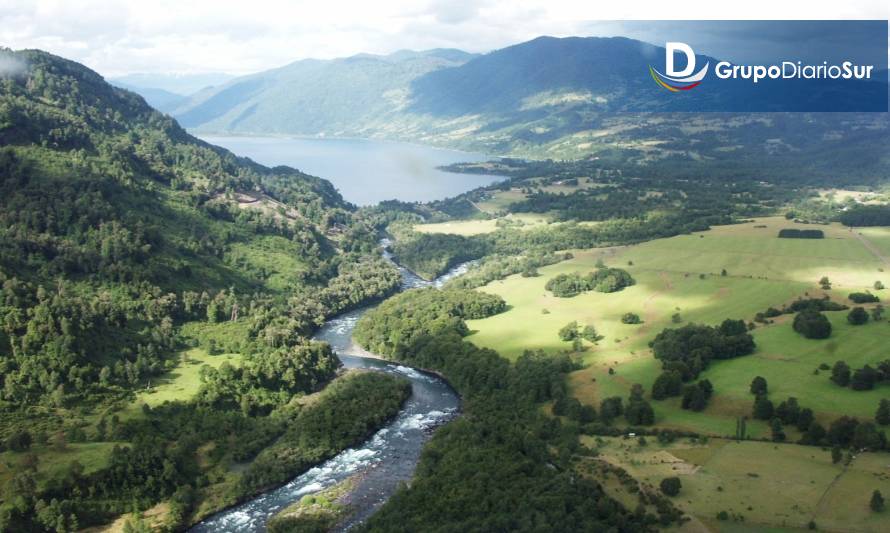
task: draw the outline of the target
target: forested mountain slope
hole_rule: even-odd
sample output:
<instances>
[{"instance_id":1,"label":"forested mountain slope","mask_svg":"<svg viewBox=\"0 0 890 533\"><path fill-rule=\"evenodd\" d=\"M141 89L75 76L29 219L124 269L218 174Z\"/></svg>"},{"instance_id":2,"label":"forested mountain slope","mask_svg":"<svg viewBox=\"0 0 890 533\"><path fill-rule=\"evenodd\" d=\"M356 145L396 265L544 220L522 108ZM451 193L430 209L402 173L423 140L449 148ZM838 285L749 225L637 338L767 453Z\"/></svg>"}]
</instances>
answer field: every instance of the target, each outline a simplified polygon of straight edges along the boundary
<instances>
[{"instance_id":1,"label":"forested mountain slope","mask_svg":"<svg viewBox=\"0 0 890 533\"><path fill-rule=\"evenodd\" d=\"M237 78L225 84L197 93L172 113L185 127L211 131L246 132L270 134L297 134L360 135L364 129L377 125L384 125L408 105L409 85L416 78L432 71L461 64L474 56L458 50L437 49L419 52L403 51L384 56L365 54L331 60L306 59L275 69Z\"/></svg>"},{"instance_id":2,"label":"forested mountain slope","mask_svg":"<svg viewBox=\"0 0 890 533\"><path fill-rule=\"evenodd\" d=\"M0 530L69 530L132 510L134 501L144 508L196 484L209 468L250 459L280 435L299 409L270 417L295 397L317 391L336 375L339 362L328 345L307 339L326 317L397 289L399 273L376 254L376 232L355 215L329 182L286 167L269 169L190 136L171 118L151 109L139 95L113 87L84 66L43 52L0 50L5 68L0 75L0 450L10 467L0 472ZM192 375L183 393L170 397L187 402L150 410L144 400L154 386ZM235 485L226 477L221 489L206 489L231 501L274 481L257 475L251 484ZM318 446L309 456L276 468L285 476L339 450L332 446ZM188 350L205 361L222 350L232 355L217 369L189 370ZM54 476L53 453L81 465ZM197 464L196 447L214 438L215 455ZM396 412L389 396L404 395L400 385L380 398L390 411L375 422ZM184 519L197 496L192 494L173 522ZM350 433L347 444L363 437L366 430ZM34 460L17 460L27 450Z\"/></svg>"}]
</instances>

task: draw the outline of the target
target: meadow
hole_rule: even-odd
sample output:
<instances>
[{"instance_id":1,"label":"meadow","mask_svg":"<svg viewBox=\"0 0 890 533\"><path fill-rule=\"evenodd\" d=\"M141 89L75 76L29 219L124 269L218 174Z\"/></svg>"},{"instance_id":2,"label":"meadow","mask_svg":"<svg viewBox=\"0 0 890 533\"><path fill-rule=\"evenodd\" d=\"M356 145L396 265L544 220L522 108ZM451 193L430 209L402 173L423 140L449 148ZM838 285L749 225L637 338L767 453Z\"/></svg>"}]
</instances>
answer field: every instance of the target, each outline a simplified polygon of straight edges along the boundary
<instances>
[{"instance_id":1,"label":"meadow","mask_svg":"<svg viewBox=\"0 0 890 533\"><path fill-rule=\"evenodd\" d=\"M587 461L604 461L621 467L639 481L657 487L664 477L677 476L682 482L681 492L671 501L697 518L682 529L690 531L700 530L702 525L712 531L805 531L812 520L818 528L839 531L877 532L886 530L886 516L871 512L868 507L872 490L890 493L890 478L887 455L867 452L856 455L848 465L844 461L834 464L828 450L785 444L712 438L705 442L685 440L663 445L652 439L643 447L634 439L599 437L581 437L584 444L599 451L599 457ZM716 515L724 510L730 518L720 521ZM622 489L607 485L615 493Z\"/></svg>"},{"instance_id":2,"label":"meadow","mask_svg":"<svg viewBox=\"0 0 890 533\"><path fill-rule=\"evenodd\" d=\"M547 223L547 217L535 214L509 214L500 218L472 220L458 220L438 223L418 224L413 226L413 230L422 233L444 233L465 236L470 236L494 232L498 229L498 223L515 225L524 230L531 229Z\"/></svg>"},{"instance_id":3,"label":"meadow","mask_svg":"<svg viewBox=\"0 0 890 533\"><path fill-rule=\"evenodd\" d=\"M468 321L471 343L497 350L513 360L528 348L553 352L573 349L556 332L570 321L593 325L604 338L594 345L586 342L578 355L586 366L569 377L572 393L584 403L597 405L602 398L616 395L627 397L631 384L640 383L648 390L662 368L647 345L661 329L691 323L720 324L725 318L752 320L757 312L791 302L800 297L820 297L824 294L848 304L847 293L871 289L876 281L890 282L883 269L889 266L861 240L866 237L873 247L890 246L890 231L874 229L859 234L837 225L819 226L826 234L825 240L777 239L780 228L807 227L775 216L737 225L716 227L709 231L653 241L633 246L574 252L574 259L540 269L539 277L514 276L485 285L481 290L503 296L509 307L507 312L481 320ZM833 386L826 371L814 374L820 364L845 359L853 368L885 359L890 327L886 322L856 327L846 324L846 312L828 313L836 332L826 341L805 340L791 329L790 316L779 317L772 325L759 325L753 332L758 347L754 355L717 362L701 375L714 383L715 394L706 410L698 414L680 409L678 398L653 403L659 425L722 435L734 434L736 417L750 414L753 398L748 391L751 380L759 374L767 378L774 403L793 395L825 421L847 413L871 420L880 398L888 394L886 385L864 393ZM587 292L572 298L557 298L543 287L556 274L592 271L598 261L629 271L637 283L616 293ZM621 317L626 312L638 313L644 323L636 325L622 324ZM751 436L764 436L766 425L752 420L748 427ZM817 282L826 275L834 286L824 292Z\"/></svg>"}]
</instances>

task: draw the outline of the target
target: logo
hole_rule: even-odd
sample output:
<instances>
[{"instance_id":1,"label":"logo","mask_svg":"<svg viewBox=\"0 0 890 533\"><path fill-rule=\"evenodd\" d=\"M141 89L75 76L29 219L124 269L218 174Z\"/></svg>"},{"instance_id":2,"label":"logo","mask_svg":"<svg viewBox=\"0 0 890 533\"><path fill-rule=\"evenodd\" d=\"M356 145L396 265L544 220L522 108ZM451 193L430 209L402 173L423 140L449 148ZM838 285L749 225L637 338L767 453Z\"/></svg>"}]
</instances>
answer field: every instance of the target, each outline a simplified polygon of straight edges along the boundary
<instances>
[{"instance_id":1,"label":"logo","mask_svg":"<svg viewBox=\"0 0 890 533\"><path fill-rule=\"evenodd\" d=\"M672 92L687 91L698 86L707 73L709 62L695 74L696 58L695 54L689 45L679 42L667 42L665 46L666 54L665 60L666 66L664 75L650 65L649 70L651 77L662 87ZM675 71L674 66L674 58L675 52L681 52L685 55L687 60L686 67L681 71Z\"/></svg>"}]
</instances>

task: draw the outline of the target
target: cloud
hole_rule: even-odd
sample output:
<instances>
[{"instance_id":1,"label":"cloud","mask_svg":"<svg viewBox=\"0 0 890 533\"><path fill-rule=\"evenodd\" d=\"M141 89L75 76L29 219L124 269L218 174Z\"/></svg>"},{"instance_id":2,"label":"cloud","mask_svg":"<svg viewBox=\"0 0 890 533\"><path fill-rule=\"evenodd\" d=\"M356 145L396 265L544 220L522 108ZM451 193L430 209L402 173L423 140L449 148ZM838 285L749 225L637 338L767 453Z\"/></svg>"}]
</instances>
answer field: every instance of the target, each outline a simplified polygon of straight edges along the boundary
<instances>
[{"instance_id":1,"label":"cloud","mask_svg":"<svg viewBox=\"0 0 890 533\"><path fill-rule=\"evenodd\" d=\"M27 70L27 64L23 61L4 53L0 52L0 77L8 77L17 75L23 73Z\"/></svg>"},{"instance_id":2,"label":"cloud","mask_svg":"<svg viewBox=\"0 0 890 533\"><path fill-rule=\"evenodd\" d=\"M103 0L0 0L0 45L15 48L39 48L79 61L109 77L137 72L160 73L191 73L226 72L241 74L272 68L306 57L329 58L346 56L361 52L387 53L400 49L457 48L480 53L543 35L601 35L621 31L621 22L603 25L596 20L709 18L713 19L802 18L890 18L890 7L885 0L867 0L821 5L800 1L748 0L730 5L711 2L702 4L627 0L610 3L578 2L574 0L379 0L375 2L339 0L253 0L249 2L217 0Z\"/></svg>"}]
</instances>

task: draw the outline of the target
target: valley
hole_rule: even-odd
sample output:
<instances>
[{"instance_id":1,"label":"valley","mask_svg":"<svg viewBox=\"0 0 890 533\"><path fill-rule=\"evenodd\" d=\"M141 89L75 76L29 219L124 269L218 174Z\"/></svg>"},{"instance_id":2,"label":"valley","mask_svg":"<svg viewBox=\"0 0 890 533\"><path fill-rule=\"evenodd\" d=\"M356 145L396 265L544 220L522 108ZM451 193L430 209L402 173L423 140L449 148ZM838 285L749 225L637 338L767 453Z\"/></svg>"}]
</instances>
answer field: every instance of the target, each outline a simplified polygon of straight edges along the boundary
<instances>
[{"instance_id":1,"label":"valley","mask_svg":"<svg viewBox=\"0 0 890 533\"><path fill-rule=\"evenodd\" d=\"M884 113L705 113L635 74L657 47L625 38L541 37L480 54L445 48L300 61L243 77L214 75L192 95L146 91L139 76L117 78L117 87L81 64L39 50L1 51L0 85L0 531L554 531L885 531L884 497L890 497L890 317L885 311L890 279L890 125ZM706 95L706 103L741 93Z\"/></svg>"}]
</instances>

